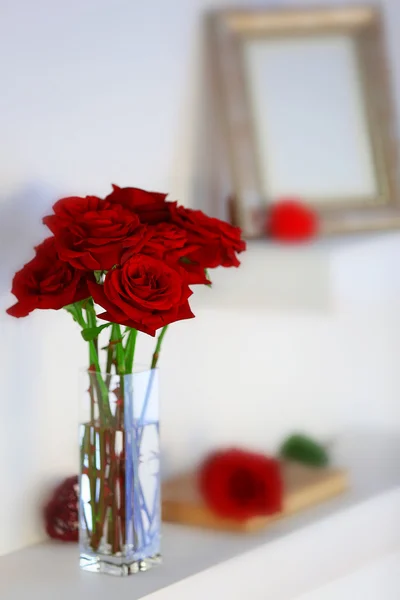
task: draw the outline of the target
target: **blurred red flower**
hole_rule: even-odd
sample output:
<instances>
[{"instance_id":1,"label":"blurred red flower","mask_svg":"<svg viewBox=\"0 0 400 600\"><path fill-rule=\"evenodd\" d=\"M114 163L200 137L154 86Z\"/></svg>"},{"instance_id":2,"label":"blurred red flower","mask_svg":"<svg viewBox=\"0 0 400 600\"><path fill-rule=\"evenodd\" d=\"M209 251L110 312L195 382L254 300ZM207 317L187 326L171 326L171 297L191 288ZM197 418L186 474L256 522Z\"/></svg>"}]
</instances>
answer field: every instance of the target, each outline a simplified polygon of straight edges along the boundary
<instances>
[{"instance_id":1,"label":"blurred red flower","mask_svg":"<svg viewBox=\"0 0 400 600\"><path fill-rule=\"evenodd\" d=\"M219 516L239 520L244 520L256 516L273 514L282 510L283 487L279 461L263 455L238 449L230 449L212 454L203 464L200 470L200 487L204 498L209 507Z\"/></svg>"},{"instance_id":2,"label":"blurred red flower","mask_svg":"<svg viewBox=\"0 0 400 600\"><path fill-rule=\"evenodd\" d=\"M44 515L46 532L51 538L66 541L70 541L74 542L78 541L79 527L78 504L78 476L72 476L63 481L55 490L50 500L44 510Z\"/></svg>"},{"instance_id":3,"label":"blurred red flower","mask_svg":"<svg viewBox=\"0 0 400 600\"><path fill-rule=\"evenodd\" d=\"M273 205L268 214L266 225L266 232L269 237L280 240L290 242L295 242L304 241L313 238L317 234L318 226L318 221L317 214L308 206L307 206L298 199L294 198L283 198Z\"/></svg>"}]
</instances>

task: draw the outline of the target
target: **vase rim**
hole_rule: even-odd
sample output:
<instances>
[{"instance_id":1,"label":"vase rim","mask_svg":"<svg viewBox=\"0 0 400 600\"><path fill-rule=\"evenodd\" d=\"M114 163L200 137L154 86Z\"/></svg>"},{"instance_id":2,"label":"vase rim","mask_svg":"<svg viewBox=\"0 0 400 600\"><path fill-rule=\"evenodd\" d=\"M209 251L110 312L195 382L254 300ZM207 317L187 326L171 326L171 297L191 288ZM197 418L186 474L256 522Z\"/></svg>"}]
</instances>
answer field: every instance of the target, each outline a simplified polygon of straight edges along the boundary
<instances>
[{"instance_id":1,"label":"vase rim","mask_svg":"<svg viewBox=\"0 0 400 600\"><path fill-rule=\"evenodd\" d=\"M136 364L133 368L131 373L126 373L122 375L126 376L133 375L137 375L143 373L148 373L153 371L155 372L159 371L159 367L154 367L152 368L147 365L143 364ZM109 375L114 377L116 376L120 376L120 374L113 371L107 371L106 369L102 370L91 370L87 367L80 367L79 371L85 374L89 373L98 373L102 375Z\"/></svg>"}]
</instances>

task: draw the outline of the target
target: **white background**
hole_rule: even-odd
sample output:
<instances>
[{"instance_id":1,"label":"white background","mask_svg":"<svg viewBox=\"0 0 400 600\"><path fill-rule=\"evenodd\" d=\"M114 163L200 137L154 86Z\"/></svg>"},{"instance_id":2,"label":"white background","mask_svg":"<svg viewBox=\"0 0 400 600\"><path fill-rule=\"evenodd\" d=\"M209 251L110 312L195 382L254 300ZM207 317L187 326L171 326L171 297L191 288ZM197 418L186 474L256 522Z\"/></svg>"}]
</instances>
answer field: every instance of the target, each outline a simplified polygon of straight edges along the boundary
<instances>
[{"instance_id":1,"label":"white background","mask_svg":"<svg viewBox=\"0 0 400 600\"><path fill-rule=\"evenodd\" d=\"M215 290L202 290L195 304L198 319L174 326L165 341L161 378L164 461L165 472L176 471L194 462L216 443L237 443L273 451L283 435L299 427L330 441L345 427L359 426L397 430L400 422L399 330L400 234L324 243L308 248L250 250L242 271L231 270L215 277ZM43 237L40 220L55 193L106 193L111 181L171 191L191 205L210 197L203 179L202 160L211 160L213 147L201 145L207 123L202 124L204 83L200 19L203 9L222 2L183 0L136 2L129 0L74 0L64 3L47 0L0 0L0 80L3 88L0 96L1 288L3 308L11 302L8 292L11 273L30 257L32 245ZM78 368L86 364L86 347L66 314L46 313L18 321L0 316L0 358L2 381L0 399L0 554L41 539L40 510L43 493L56 477L77 471ZM400 8L397 2L386 2L395 88L399 90ZM149 355L151 339L142 341L140 355Z\"/></svg>"}]
</instances>

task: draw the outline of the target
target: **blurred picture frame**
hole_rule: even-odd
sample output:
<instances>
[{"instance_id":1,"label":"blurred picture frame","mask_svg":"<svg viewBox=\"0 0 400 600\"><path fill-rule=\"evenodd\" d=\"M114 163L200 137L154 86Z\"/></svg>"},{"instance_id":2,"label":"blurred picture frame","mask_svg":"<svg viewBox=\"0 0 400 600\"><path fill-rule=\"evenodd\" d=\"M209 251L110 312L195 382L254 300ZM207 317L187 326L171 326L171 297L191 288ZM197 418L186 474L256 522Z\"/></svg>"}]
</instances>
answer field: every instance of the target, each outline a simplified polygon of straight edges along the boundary
<instances>
[{"instance_id":1,"label":"blurred picture frame","mask_svg":"<svg viewBox=\"0 0 400 600\"><path fill-rule=\"evenodd\" d=\"M234 192L231 202L232 221L242 228L247 238L256 238L264 235L267 207L282 197L298 197L318 212L321 234L347 233L400 228L400 206L397 181L397 139L388 65L386 59L382 17L378 9L370 6L345 7L303 9L221 10L210 15L210 39L214 52L221 113L224 123Z\"/></svg>"}]
</instances>

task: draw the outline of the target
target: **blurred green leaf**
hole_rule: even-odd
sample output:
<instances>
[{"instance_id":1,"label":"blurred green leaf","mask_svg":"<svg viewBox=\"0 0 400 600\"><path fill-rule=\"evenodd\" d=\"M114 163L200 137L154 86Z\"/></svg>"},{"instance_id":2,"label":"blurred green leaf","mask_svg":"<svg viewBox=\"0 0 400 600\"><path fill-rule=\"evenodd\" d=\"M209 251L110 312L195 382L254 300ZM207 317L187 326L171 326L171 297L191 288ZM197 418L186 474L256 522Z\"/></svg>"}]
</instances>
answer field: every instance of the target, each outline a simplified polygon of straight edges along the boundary
<instances>
[{"instance_id":1,"label":"blurred green leaf","mask_svg":"<svg viewBox=\"0 0 400 600\"><path fill-rule=\"evenodd\" d=\"M327 450L320 444L308 436L301 434L293 434L285 440L280 450L280 455L282 458L299 462L312 466L319 467L325 467L329 462L329 456Z\"/></svg>"}]
</instances>

